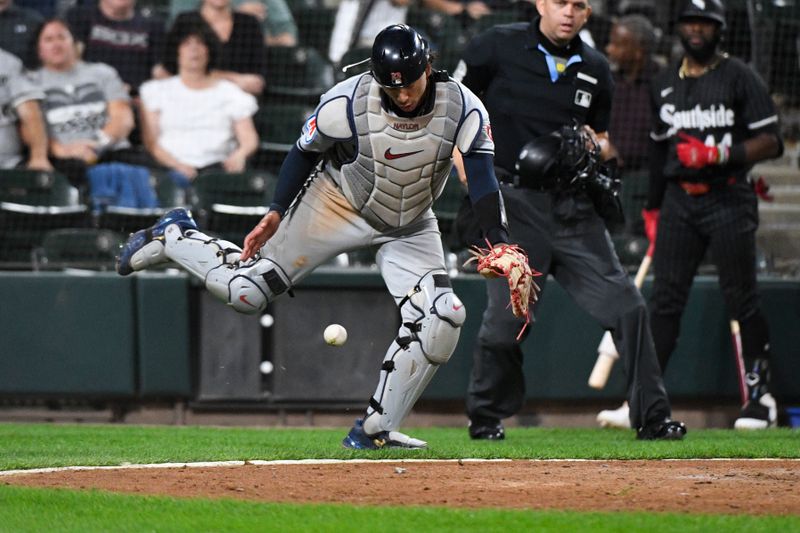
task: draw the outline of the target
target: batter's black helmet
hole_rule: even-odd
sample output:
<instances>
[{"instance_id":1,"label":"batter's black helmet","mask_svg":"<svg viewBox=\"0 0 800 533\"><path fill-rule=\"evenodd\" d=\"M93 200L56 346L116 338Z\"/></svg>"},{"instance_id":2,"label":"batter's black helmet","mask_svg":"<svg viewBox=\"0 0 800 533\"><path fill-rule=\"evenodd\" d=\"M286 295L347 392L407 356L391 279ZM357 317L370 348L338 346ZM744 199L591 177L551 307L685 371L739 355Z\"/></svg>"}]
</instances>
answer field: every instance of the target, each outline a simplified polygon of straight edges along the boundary
<instances>
[{"instance_id":1,"label":"batter's black helmet","mask_svg":"<svg viewBox=\"0 0 800 533\"><path fill-rule=\"evenodd\" d=\"M430 59L429 46L425 39L414 29L406 25L396 24L383 29L376 37L372 48L371 61L371 73L378 83L387 88L395 88L406 87L420 78L425 71Z\"/></svg>"},{"instance_id":2,"label":"batter's black helmet","mask_svg":"<svg viewBox=\"0 0 800 533\"><path fill-rule=\"evenodd\" d=\"M678 21L680 22L693 18L700 18L710 20L719 24L724 28L726 23L725 18L725 8L720 0L685 0L678 17Z\"/></svg>"}]
</instances>

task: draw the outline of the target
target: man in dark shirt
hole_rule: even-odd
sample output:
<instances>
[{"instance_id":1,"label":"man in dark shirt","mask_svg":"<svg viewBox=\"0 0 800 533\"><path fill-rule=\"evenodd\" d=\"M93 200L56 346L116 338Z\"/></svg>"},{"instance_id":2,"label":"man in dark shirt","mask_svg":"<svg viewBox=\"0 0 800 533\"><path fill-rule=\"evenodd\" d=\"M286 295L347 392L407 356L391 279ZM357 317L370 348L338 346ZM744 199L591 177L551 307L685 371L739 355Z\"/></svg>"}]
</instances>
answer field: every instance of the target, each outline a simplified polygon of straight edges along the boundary
<instances>
[{"instance_id":1,"label":"man in dark shirt","mask_svg":"<svg viewBox=\"0 0 800 533\"><path fill-rule=\"evenodd\" d=\"M76 6L68 11L66 18L75 39L83 45L83 59L90 62L101 62L113 66L134 96L137 92L140 84L154 76L154 68L159 64L163 49L164 33L163 24L156 18L147 17L135 9L135 0L101 0L96 4Z\"/></svg>"},{"instance_id":2,"label":"man in dark shirt","mask_svg":"<svg viewBox=\"0 0 800 533\"><path fill-rule=\"evenodd\" d=\"M455 75L463 75L463 83L483 99L491 119L496 147L495 165L507 211L511 233L536 260L536 268L553 275L572 297L607 329L612 330L626 369L631 423L640 439L681 439L685 433L684 424L670 420L671 412L651 338L645 302L616 256L604 224L587 193L559 180L544 190L527 186L514 169L524 145L576 121L600 148L603 159L614 154L607 135L613 85L606 58L583 43L578 34L592 12L587 0L536 0L539 17L530 22L496 26L476 37L469 45ZM504 439L504 428L499 420L514 415L523 405L526 386L522 372L522 352L517 336L521 323L507 317L508 294L502 285L488 282L488 305L478 337L467 400L472 439Z\"/></svg>"},{"instance_id":3,"label":"man in dark shirt","mask_svg":"<svg viewBox=\"0 0 800 533\"><path fill-rule=\"evenodd\" d=\"M34 10L14 5L13 0L0 0L0 48L13 54L25 62L28 48L33 33L44 18Z\"/></svg>"}]
</instances>

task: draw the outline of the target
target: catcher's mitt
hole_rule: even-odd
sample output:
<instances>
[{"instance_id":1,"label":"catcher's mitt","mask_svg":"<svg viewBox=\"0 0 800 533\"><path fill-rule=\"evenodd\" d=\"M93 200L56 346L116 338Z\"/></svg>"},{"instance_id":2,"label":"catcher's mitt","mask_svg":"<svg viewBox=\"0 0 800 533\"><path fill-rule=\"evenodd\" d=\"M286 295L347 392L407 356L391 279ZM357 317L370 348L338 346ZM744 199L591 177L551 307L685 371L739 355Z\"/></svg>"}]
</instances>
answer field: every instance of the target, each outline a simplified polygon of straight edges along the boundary
<instances>
[{"instance_id":1,"label":"catcher's mitt","mask_svg":"<svg viewBox=\"0 0 800 533\"><path fill-rule=\"evenodd\" d=\"M507 277L510 291L510 305L515 316L526 319L525 324L517 337L520 338L530 321L529 304L537 300L538 285L533 281L533 277L542 275L529 267L527 254L517 245L511 244L498 244L493 247L487 248L474 247L470 252L474 255L467 263L477 261L477 271L486 278Z\"/></svg>"}]
</instances>

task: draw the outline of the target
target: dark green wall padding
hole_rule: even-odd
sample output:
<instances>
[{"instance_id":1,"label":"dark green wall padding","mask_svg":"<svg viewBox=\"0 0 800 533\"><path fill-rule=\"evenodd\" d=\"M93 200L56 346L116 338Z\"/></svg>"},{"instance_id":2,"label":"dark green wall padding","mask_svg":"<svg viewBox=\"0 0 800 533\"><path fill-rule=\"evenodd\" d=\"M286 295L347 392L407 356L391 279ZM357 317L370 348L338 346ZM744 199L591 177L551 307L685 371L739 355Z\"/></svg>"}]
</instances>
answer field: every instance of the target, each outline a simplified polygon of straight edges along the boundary
<instances>
[{"instance_id":1,"label":"dark green wall padding","mask_svg":"<svg viewBox=\"0 0 800 533\"><path fill-rule=\"evenodd\" d=\"M73 274L58 273L0 272L0 395L119 397L145 400L149 398L195 398L196 332L193 328L192 291L200 290L184 275L152 274L122 277L112 273ZM530 334L522 348L529 399L582 400L624 397L621 363L616 366L606 389L597 392L585 384L593 365L602 331L589 315L577 307L556 282L549 281ZM683 321L681 339L664 378L671 398L736 398L738 394L728 323L715 277L697 277ZM773 354L773 390L781 400L799 400L800 392L800 280L761 279L762 304L770 324ZM448 364L441 368L424 394L425 399L460 400L464 397L471 365L472 353L485 303L484 282L479 276L454 277L452 285L467 307L467 320L456 351ZM329 287L332 295L362 287L383 287L381 278L375 271L322 269L305 279L297 289ZM368 333L370 320L386 320L364 311L364 329ZM336 305L336 297L319 305ZM649 281L643 291L649 293Z\"/></svg>"}]
</instances>

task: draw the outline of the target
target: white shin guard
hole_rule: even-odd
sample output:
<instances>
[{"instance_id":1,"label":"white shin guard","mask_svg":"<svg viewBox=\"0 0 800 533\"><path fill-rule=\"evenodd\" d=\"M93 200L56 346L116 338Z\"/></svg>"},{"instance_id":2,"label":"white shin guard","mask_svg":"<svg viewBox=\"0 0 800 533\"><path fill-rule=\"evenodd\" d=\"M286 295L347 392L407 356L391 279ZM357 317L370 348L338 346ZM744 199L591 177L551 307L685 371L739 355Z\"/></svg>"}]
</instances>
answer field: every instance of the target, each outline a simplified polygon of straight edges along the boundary
<instances>
[{"instance_id":1,"label":"white shin guard","mask_svg":"<svg viewBox=\"0 0 800 533\"><path fill-rule=\"evenodd\" d=\"M216 297L232 306L236 311L251 314L263 311L268 303L277 295L288 290L290 284L288 279L279 267L271 261L264 259L259 259L240 265L238 261L242 250L232 242L210 237L198 231L190 231L183 234L176 224L165 229L165 251L167 256L192 274L203 280L207 289Z\"/></svg>"},{"instance_id":2,"label":"white shin guard","mask_svg":"<svg viewBox=\"0 0 800 533\"><path fill-rule=\"evenodd\" d=\"M455 349L466 314L463 304L452 291L447 274L442 271L436 271L425 275L400 304L400 308L404 323L397 338L390 347L384 360L378 386L369 406L364 422L364 430L369 435L398 429L432 378L439 366L447 362Z\"/></svg>"}]
</instances>

